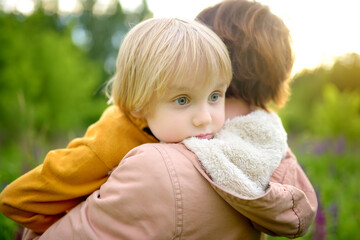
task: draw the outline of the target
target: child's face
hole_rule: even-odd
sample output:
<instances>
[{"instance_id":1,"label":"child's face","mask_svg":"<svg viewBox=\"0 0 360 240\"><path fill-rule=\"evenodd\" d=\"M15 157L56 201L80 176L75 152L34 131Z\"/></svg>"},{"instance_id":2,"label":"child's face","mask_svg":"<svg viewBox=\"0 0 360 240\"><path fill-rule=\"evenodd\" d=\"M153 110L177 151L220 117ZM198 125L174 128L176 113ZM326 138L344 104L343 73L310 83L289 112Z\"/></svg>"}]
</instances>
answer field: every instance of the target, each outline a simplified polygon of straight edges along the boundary
<instances>
[{"instance_id":1,"label":"child's face","mask_svg":"<svg viewBox=\"0 0 360 240\"><path fill-rule=\"evenodd\" d=\"M227 87L226 83L219 81L215 81L209 84L192 84L193 78L188 78L181 83L173 81L164 95L160 98L154 95L149 105L149 110L145 117L152 132L160 141L170 143L179 142L190 137L196 137L208 139L212 138L216 132L220 130L224 123L225 118L224 109L225 94Z\"/></svg>"}]
</instances>

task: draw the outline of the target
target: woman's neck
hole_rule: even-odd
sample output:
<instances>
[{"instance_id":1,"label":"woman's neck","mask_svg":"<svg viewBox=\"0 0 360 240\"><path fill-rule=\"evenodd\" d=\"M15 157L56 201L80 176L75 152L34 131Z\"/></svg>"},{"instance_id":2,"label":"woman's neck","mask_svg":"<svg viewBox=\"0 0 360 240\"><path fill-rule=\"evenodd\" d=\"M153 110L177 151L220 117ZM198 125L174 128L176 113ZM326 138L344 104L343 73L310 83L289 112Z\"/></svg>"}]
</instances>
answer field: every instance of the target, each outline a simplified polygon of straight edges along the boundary
<instances>
[{"instance_id":1,"label":"woman's neck","mask_svg":"<svg viewBox=\"0 0 360 240\"><path fill-rule=\"evenodd\" d=\"M241 99L230 98L226 98L225 103L225 115L226 119L231 119L238 116L242 116L250 113L252 110L251 106Z\"/></svg>"}]
</instances>

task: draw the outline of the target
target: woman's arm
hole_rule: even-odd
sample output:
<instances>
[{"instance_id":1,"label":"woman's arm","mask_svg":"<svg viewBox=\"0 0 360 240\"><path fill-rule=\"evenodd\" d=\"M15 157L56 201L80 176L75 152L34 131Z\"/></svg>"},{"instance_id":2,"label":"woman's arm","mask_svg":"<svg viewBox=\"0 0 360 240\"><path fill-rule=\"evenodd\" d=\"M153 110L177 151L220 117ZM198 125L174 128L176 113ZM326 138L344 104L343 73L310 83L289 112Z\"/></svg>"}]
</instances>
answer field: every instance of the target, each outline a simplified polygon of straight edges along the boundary
<instances>
[{"instance_id":1,"label":"woman's arm","mask_svg":"<svg viewBox=\"0 0 360 240\"><path fill-rule=\"evenodd\" d=\"M48 229L39 239L155 239L172 239L175 231L168 226L176 226L174 214L175 214L174 205L173 190L166 167L163 163L161 155L153 148L142 147L133 150L124 158L116 169L112 173L107 182L104 183L99 190L90 195L86 200L74 208L60 220ZM165 202L170 204L160 204Z\"/></svg>"},{"instance_id":2,"label":"woman's arm","mask_svg":"<svg viewBox=\"0 0 360 240\"><path fill-rule=\"evenodd\" d=\"M199 163L194 162L194 165L203 177L212 185L216 192L236 210L250 220L255 228L270 235L281 236L292 238L302 236L306 233L313 221L317 210L317 201L315 192L311 184L298 164L294 155L288 150L286 157L281 161L280 165L275 171L270 181L269 187L263 195L255 198L247 198L232 192L217 184L210 178Z\"/></svg>"},{"instance_id":3,"label":"woman's arm","mask_svg":"<svg viewBox=\"0 0 360 240\"><path fill-rule=\"evenodd\" d=\"M292 238L299 237L305 235L314 220L317 208L317 201L316 194L312 185L298 163L295 157L289 149L287 154L273 174L270 180L270 187L264 195L255 199L238 199L237 203L230 204L241 213L252 221L254 226L258 229L270 235L281 236Z\"/></svg>"}]
</instances>

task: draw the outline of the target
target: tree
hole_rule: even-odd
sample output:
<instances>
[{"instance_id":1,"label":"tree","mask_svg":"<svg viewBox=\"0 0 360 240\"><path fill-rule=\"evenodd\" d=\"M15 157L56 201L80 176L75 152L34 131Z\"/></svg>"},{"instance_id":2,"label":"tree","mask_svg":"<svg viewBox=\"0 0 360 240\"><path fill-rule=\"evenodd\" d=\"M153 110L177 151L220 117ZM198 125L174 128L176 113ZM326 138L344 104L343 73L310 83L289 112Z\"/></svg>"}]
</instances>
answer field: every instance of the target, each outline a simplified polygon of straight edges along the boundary
<instances>
[{"instance_id":1,"label":"tree","mask_svg":"<svg viewBox=\"0 0 360 240\"><path fill-rule=\"evenodd\" d=\"M69 28L63 28L60 32L56 27L56 18L46 15L40 10L29 17L19 21L19 16L12 14L0 17L0 29L2 33L0 39L1 46L7 46L0 52L0 100L0 111L4 117L1 118L0 134L8 140L12 139L17 140L22 133L32 129L38 132L53 133L81 127L98 113L100 105L99 99L94 98L101 74L101 66L87 59L86 54L72 44Z\"/></svg>"},{"instance_id":2,"label":"tree","mask_svg":"<svg viewBox=\"0 0 360 240\"><path fill-rule=\"evenodd\" d=\"M289 102L286 107L280 113L282 116L287 130L293 133L304 133L323 138L336 138L341 136L346 137L347 141L360 141L360 129L359 125L360 119L360 56L354 53L351 54L347 54L338 58L330 69L322 67L309 71L305 71L295 76L292 88L292 94Z\"/></svg>"}]
</instances>

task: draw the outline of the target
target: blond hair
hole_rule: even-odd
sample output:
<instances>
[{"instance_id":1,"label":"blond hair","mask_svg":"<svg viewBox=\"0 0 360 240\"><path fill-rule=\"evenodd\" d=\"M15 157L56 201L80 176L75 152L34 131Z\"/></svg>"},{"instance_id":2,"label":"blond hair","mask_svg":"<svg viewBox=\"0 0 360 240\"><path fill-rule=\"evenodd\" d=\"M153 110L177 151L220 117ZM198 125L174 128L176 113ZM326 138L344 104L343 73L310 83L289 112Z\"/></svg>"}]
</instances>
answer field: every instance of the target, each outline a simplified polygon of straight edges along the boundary
<instances>
[{"instance_id":1,"label":"blond hair","mask_svg":"<svg viewBox=\"0 0 360 240\"><path fill-rule=\"evenodd\" d=\"M294 60L294 56L291 38L289 30L282 20L271 12L268 6L259 3L254 1L240 0L225 0L218 4L204 10L197 16L197 20L211 28L225 43L229 51L233 69L233 79L227 93L227 97L240 98L250 104L269 111L271 103L274 103L277 109L283 107L287 100L289 95L289 82Z\"/></svg>"},{"instance_id":2,"label":"blond hair","mask_svg":"<svg viewBox=\"0 0 360 240\"><path fill-rule=\"evenodd\" d=\"M126 113L135 112L146 111L146 107L154 93L161 96L165 91L170 81L181 81L185 78L190 76L195 78L200 77L209 81L223 81L228 84L230 83L232 76L231 64L227 49L219 37L208 28L200 23L195 21L182 20L174 18L163 18L159 19L149 19L135 26L126 36L119 50L116 66L116 72L112 80L112 90L111 95L113 103L117 105Z\"/></svg>"}]
</instances>

